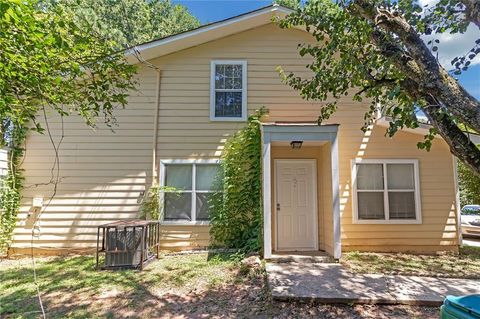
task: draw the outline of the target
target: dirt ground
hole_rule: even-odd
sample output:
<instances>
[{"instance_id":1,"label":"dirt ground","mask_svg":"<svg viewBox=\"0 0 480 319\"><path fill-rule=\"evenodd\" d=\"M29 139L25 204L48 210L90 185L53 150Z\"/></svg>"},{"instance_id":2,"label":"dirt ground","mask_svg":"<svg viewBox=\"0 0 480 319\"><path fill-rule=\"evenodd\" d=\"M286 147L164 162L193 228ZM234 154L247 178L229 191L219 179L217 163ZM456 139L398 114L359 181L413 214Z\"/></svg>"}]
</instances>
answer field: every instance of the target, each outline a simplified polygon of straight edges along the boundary
<instances>
[{"instance_id":1,"label":"dirt ground","mask_svg":"<svg viewBox=\"0 0 480 319\"><path fill-rule=\"evenodd\" d=\"M403 306L351 305L325 305L312 303L272 302L265 281L265 273L261 264L243 263L233 258L213 257L206 254L196 254L181 256L167 256L148 265L143 272L131 271L94 271L93 256L79 256L64 258L49 258L37 260L38 283L48 318L304 318L438 318L439 312L438 308ZM29 259L0 262L0 318L40 318L39 308L32 279L32 271Z\"/></svg>"}]
</instances>

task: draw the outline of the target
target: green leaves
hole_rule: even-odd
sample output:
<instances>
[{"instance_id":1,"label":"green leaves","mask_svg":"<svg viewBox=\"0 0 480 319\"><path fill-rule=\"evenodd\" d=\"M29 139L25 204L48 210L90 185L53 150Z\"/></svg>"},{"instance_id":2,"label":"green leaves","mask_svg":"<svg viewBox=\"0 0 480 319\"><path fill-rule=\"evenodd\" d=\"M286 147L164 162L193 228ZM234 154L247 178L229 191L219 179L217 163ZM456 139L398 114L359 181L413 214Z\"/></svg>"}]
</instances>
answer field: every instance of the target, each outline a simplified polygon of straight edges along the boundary
<instances>
[{"instance_id":1,"label":"green leaves","mask_svg":"<svg viewBox=\"0 0 480 319\"><path fill-rule=\"evenodd\" d=\"M477 175L463 163L459 162L458 165L458 171L460 194L460 201L461 205L475 204L480 203L480 176Z\"/></svg>"},{"instance_id":2,"label":"green leaves","mask_svg":"<svg viewBox=\"0 0 480 319\"><path fill-rule=\"evenodd\" d=\"M9 119L15 122L22 122L26 119L34 118L42 107L49 108L65 116L64 108L70 109L83 117L88 125L96 126L96 118L101 115L104 122L108 127L114 125L113 111L117 108L125 105L124 94L135 87L134 75L136 69L125 61L122 53L117 53L113 44L93 34L91 29L80 27L71 21L72 17L67 11L57 8L47 10L39 9L36 1L15 2L0 0L0 52L6 53L0 55L0 107L1 119Z\"/></svg>"},{"instance_id":3,"label":"green leaves","mask_svg":"<svg viewBox=\"0 0 480 319\"><path fill-rule=\"evenodd\" d=\"M84 28L91 29L94 34L98 37L111 40L119 50L176 33L192 29L199 26L200 22L182 5L174 4L169 0L153 0L149 1L143 0L47 0L46 2L53 8L60 8L71 13L74 18L75 23Z\"/></svg>"},{"instance_id":4,"label":"green leaves","mask_svg":"<svg viewBox=\"0 0 480 319\"><path fill-rule=\"evenodd\" d=\"M223 173L222 177L223 189L214 195L209 203L212 207L210 232L215 244L247 251L257 251L261 248L262 218L261 190L262 186L261 175L261 143L260 118L269 112L264 108L262 108L249 117L247 126L228 139L222 154L222 163Z\"/></svg>"},{"instance_id":5,"label":"green leaves","mask_svg":"<svg viewBox=\"0 0 480 319\"><path fill-rule=\"evenodd\" d=\"M420 126L416 114L426 105L425 99L431 95L431 78L417 76L423 74L403 38L387 25L397 18L410 25L409 30L421 33L442 32L442 26L453 32L462 32L464 26L458 20L463 16L457 12L460 8L457 1L443 0L431 8L422 8L417 1L403 0L396 1L384 0L362 0L348 1L310 0L303 8L299 8L278 24L285 29L294 26L303 26L315 37L316 42L312 44L300 44L298 54L312 60L306 66L312 76L299 76L279 69L280 75L283 81L298 91L304 99L323 101L318 122L323 122L335 112L340 99L350 95L352 100L370 104L365 112L362 130L366 131L378 115L378 111L391 118L391 124L386 133L390 137L403 128L415 128ZM468 68L473 58L480 52L480 39L466 57L454 58L455 74L459 74ZM432 131L419 146L428 150L437 131ZM431 51L438 52L440 40L432 38L427 45ZM458 105L446 105L446 110L458 107ZM454 13L450 8L456 8Z\"/></svg>"}]
</instances>

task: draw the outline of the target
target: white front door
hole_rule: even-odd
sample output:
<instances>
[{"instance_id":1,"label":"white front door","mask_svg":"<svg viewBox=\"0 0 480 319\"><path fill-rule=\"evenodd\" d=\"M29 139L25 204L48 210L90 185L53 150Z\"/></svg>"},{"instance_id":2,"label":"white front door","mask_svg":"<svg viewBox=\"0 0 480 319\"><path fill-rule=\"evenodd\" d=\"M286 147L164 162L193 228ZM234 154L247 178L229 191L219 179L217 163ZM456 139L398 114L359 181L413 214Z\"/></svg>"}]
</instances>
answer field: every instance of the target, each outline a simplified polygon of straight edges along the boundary
<instances>
[{"instance_id":1,"label":"white front door","mask_svg":"<svg viewBox=\"0 0 480 319\"><path fill-rule=\"evenodd\" d=\"M316 166L316 160L276 160L276 201L275 205L276 213L276 251L295 251L318 250L317 227L317 215Z\"/></svg>"}]
</instances>

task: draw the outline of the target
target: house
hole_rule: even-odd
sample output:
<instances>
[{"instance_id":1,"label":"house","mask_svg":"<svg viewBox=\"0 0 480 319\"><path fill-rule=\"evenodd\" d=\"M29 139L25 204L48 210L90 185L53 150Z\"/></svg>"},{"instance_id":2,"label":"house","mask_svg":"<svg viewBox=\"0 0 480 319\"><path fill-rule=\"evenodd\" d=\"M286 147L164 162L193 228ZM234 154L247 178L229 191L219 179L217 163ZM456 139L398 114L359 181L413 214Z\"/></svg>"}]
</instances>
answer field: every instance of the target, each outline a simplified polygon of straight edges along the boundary
<instances>
[{"instance_id":1,"label":"house","mask_svg":"<svg viewBox=\"0 0 480 319\"><path fill-rule=\"evenodd\" d=\"M117 112L118 126L114 132L107 128L89 129L78 117L72 116L62 119L51 113L49 123L53 141L59 143L59 175L51 169L55 155L48 135L31 134L28 138L23 166L26 176L22 207L12 246L12 252L30 252L33 218L40 218L34 232L35 251L51 254L92 248L96 245L97 225L116 220L137 218L141 201L152 180L184 189L178 197L165 196L165 210L161 240L163 249L181 250L205 247L209 244L208 213L206 203L222 149L227 138L245 125L248 114L263 106L271 110L262 127L263 159L264 252L267 257L278 251L325 251L337 258L345 251L407 251L418 252L457 251L460 240L454 159L443 139L435 138L430 153L416 147L426 133L421 129L400 131L392 138L385 137L386 119L379 119L366 134L360 130L367 105L345 98L340 101L338 111L322 125L316 124L322 102L303 100L296 91L281 82L276 66L308 77L307 58L299 57L297 45L314 41L310 34L301 29L281 29L272 22L272 17L284 17L290 10L274 5L162 39L140 45L128 55L129 62L138 64L139 91L130 94L128 107ZM54 187L51 181L59 179L53 200Z\"/></svg>"}]
</instances>

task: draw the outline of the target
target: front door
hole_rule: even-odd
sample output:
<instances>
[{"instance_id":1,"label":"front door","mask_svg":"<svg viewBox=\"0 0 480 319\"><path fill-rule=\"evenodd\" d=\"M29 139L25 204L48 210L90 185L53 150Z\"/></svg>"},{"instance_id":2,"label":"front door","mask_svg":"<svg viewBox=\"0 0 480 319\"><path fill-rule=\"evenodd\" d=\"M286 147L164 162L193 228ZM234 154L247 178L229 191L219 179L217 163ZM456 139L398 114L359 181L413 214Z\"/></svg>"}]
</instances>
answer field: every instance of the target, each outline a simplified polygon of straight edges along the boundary
<instances>
[{"instance_id":1,"label":"front door","mask_svg":"<svg viewBox=\"0 0 480 319\"><path fill-rule=\"evenodd\" d=\"M295 251L318 250L317 225L317 215L316 166L316 160L276 160L276 201L275 205L276 213L276 251Z\"/></svg>"}]
</instances>

